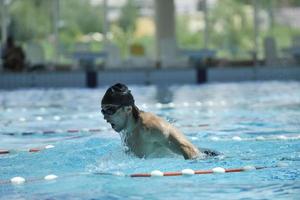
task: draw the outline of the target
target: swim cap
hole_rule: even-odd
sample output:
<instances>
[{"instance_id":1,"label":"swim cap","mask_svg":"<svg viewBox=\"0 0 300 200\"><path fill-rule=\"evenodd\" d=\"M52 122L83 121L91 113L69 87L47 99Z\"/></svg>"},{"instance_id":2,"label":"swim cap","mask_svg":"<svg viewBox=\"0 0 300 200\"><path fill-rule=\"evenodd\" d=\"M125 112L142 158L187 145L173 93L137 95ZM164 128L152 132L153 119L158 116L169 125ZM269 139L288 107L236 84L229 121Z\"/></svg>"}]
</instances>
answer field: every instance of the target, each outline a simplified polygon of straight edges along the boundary
<instances>
[{"instance_id":1,"label":"swim cap","mask_svg":"<svg viewBox=\"0 0 300 200\"><path fill-rule=\"evenodd\" d=\"M102 99L101 104L110 104L126 106L134 105L134 99L130 91L127 86L121 83L118 83L108 88L105 94Z\"/></svg>"}]
</instances>

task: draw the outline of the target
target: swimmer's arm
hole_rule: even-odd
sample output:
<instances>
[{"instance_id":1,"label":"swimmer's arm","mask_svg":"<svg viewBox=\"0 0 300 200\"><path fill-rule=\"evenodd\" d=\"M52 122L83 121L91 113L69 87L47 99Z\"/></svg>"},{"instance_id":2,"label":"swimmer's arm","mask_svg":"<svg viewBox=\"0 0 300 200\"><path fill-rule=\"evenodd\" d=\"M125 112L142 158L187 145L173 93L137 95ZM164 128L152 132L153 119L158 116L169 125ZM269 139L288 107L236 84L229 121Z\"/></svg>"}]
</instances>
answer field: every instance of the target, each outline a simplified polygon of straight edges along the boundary
<instances>
[{"instance_id":1,"label":"swimmer's arm","mask_svg":"<svg viewBox=\"0 0 300 200\"><path fill-rule=\"evenodd\" d=\"M198 157L199 156L199 152L198 149L193 146L193 144L188 141L182 133L175 129L170 132L168 140L169 146L170 149L176 153L179 152L183 155L185 159L194 159Z\"/></svg>"},{"instance_id":2,"label":"swimmer's arm","mask_svg":"<svg viewBox=\"0 0 300 200\"><path fill-rule=\"evenodd\" d=\"M181 132L173 127L166 132L166 130L160 128L152 131L155 135L155 142L159 143L164 146L166 146L172 151L175 153L182 155L186 159L194 159L198 157L199 153L198 149L194 147L192 143L189 142Z\"/></svg>"},{"instance_id":3,"label":"swimmer's arm","mask_svg":"<svg viewBox=\"0 0 300 200\"><path fill-rule=\"evenodd\" d=\"M160 118L156 117L152 117L151 120L149 120L145 123L148 129L152 136L147 138L153 141L151 142L157 143L163 146L165 146L175 153L179 154L184 156L185 159L193 159L199 156L199 150L190 142L188 140L180 131L167 122Z\"/></svg>"}]
</instances>

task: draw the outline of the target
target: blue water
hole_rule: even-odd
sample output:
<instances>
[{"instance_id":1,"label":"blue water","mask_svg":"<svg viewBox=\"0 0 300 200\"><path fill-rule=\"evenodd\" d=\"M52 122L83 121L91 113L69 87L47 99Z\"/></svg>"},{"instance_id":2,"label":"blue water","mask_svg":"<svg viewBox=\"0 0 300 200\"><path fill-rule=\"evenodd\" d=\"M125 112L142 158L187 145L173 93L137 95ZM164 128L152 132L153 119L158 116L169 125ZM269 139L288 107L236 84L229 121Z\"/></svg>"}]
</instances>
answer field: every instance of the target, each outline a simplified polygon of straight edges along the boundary
<instances>
[{"instance_id":1,"label":"blue water","mask_svg":"<svg viewBox=\"0 0 300 200\"><path fill-rule=\"evenodd\" d=\"M146 159L140 159L125 154L118 134L112 131L102 118L100 111L100 100L106 88L90 89L40 89L28 90L0 91L0 149L15 150L11 153L0 155L0 199L145 199L300 199L300 82L251 82L245 83L190 85L165 87L145 86L129 86L140 108L144 110L153 112L163 117L180 129L195 145L216 150L224 154L216 158L192 161L177 157ZM109 175L96 175L97 172L121 173L128 174L145 172L149 173L154 170L169 171L179 171L186 168L197 170L217 167L230 168L239 168L247 165L269 167L265 169L236 173L217 174L171 177L134 178ZM18 175L28 180L38 180L17 185L5 182ZM33 153L28 152L29 148L42 147L52 145L56 147ZM58 175L58 179L46 182L43 177L50 174ZM102 132L89 132L85 129L99 128ZM79 133L67 133L68 129L80 129ZM46 129L58 132L53 134L42 134Z\"/></svg>"}]
</instances>

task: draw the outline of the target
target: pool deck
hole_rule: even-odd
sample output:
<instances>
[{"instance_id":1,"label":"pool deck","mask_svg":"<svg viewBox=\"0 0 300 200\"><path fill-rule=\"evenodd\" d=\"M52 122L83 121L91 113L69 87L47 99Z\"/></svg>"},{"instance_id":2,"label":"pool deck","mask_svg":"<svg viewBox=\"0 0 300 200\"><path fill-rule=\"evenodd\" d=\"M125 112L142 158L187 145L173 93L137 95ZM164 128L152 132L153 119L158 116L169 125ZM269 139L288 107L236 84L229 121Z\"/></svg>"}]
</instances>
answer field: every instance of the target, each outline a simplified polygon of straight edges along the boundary
<instances>
[{"instance_id":1,"label":"pool deck","mask_svg":"<svg viewBox=\"0 0 300 200\"><path fill-rule=\"evenodd\" d=\"M254 81L281 80L300 81L300 66L286 67L279 67L259 66L257 67L223 67L202 69L188 68L142 69L121 69L94 71L89 72L81 71L62 71L19 73L0 73L0 89L38 88L57 88L68 87L83 88L87 87L92 88L110 85L117 82L122 82L127 84L146 85L152 85L191 84L196 84L218 82L231 82Z\"/></svg>"}]
</instances>

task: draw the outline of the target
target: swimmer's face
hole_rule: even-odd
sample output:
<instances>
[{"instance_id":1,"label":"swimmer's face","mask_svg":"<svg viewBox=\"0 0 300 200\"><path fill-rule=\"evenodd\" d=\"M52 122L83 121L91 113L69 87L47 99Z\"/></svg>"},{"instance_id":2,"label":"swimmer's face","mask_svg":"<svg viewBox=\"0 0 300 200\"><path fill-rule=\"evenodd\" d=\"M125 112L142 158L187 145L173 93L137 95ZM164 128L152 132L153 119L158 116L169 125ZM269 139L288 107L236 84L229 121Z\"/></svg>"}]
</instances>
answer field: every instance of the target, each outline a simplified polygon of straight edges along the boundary
<instances>
[{"instance_id":1,"label":"swimmer's face","mask_svg":"<svg viewBox=\"0 0 300 200\"><path fill-rule=\"evenodd\" d=\"M125 107L119 105L107 104L102 104L102 108L101 111L106 121L111 124L111 126L116 132L120 132L121 131L125 128L127 119L127 112L125 112Z\"/></svg>"}]
</instances>

